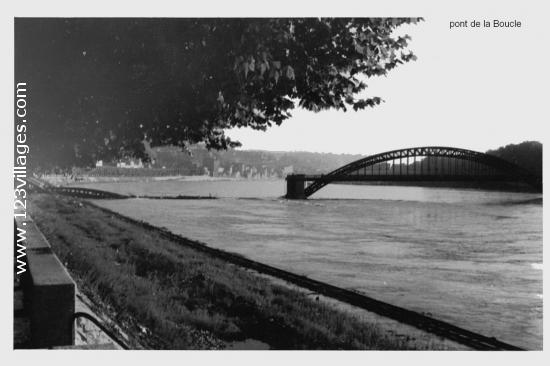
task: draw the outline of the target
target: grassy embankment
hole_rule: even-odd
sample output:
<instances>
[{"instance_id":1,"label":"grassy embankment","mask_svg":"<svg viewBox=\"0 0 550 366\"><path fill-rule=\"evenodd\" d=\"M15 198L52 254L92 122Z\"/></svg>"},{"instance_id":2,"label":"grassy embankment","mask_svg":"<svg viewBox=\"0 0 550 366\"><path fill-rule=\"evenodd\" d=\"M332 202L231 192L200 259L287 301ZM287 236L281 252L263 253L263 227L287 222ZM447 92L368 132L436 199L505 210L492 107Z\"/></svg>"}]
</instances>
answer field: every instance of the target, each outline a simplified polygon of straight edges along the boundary
<instances>
[{"instance_id":1,"label":"grassy embankment","mask_svg":"<svg viewBox=\"0 0 550 366\"><path fill-rule=\"evenodd\" d=\"M353 315L339 311L300 292L274 283L254 273L158 236L138 225L124 221L98 208L84 204L78 199L35 193L31 198L30 213L62 261L74 277L81 291L97 303L124 329L146 347L157 349L201 349L222 348L230 342L248 339L259 340L276 349L401 349L413 346L403 341L386 337L374 324L368 324Z\"/></svg>"}]
</instances>

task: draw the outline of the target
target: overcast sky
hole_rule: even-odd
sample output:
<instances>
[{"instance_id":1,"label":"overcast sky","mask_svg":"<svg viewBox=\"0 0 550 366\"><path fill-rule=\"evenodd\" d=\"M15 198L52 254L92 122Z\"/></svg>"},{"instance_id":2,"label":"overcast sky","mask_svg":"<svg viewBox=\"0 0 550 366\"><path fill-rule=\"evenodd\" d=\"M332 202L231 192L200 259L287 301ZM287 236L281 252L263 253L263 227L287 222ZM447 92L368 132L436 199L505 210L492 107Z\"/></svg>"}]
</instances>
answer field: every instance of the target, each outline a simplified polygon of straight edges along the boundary
<instances>
[{"instance_id":1,"label":"overcast sky","mask_svg":"<svg viewBox=\"0 0 550 366\"><path fill-rule=\"evenodd\" d=\"M242 142L244 149L253 149L370 154L400 148L427 145L440 145L466 148L481 151L527 140L542 140L548 92L541 78L541 70L546 67L548 47L542 44L540 23L531 18L520 17L524 23L521 29L468 29L450 30L448 16L435 16L417 24L401 27L398 33L409 33L413 38L410 47L418 57L418 61L399 66L385 77L369 80L368 94L381 97L386 101L382 105L359 112L326 111L317 113L296 109L292 118L265 132L246 129L229 130L228 135ZM464 19L484 19L472 16Z\"/></svg>"}]
</instances>

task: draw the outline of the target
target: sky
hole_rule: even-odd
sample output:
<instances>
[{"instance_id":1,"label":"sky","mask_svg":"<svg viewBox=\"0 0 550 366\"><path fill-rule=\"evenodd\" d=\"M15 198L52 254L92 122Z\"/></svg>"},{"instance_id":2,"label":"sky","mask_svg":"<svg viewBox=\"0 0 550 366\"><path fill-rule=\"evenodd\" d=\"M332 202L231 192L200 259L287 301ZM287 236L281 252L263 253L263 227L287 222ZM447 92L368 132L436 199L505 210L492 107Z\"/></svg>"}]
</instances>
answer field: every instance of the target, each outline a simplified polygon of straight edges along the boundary
<instances>
[{"instance_id":1,"label":"sky","mask_svg":"<svg viewBox=\"0 0 550 366\"><path fill-rule=\"evenodd\" d=\"M295 109L291 118L265 132L248 129L232 129L226 133L243 144L242 149L370 154L407 147L431 145L450 146L482 151L528 140L542 141L547 90L540 75L547 61L547 47L542 45L540 23L532 18L534 14L518 17L523 23L522 28L510 29L483 28L479 29L449 29L450 16L443 15L425 16L425 22L400 27L396 32L411 35L410 49L417 55L418 60L401 65L386 76L367 80L369 96L379 96L386 101L381 105L361 111L325 111L317 113ZM486 19L480 15L455 19Z\"/></svg>"}]
</instances>

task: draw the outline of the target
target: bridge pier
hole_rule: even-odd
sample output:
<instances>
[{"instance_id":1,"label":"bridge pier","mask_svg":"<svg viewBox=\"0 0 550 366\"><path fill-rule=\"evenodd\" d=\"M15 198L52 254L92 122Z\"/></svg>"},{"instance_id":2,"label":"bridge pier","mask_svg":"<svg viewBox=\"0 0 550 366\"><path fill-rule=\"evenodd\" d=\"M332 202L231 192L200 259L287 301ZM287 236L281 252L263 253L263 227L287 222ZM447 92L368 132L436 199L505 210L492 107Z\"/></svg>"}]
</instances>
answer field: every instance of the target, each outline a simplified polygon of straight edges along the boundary
<instances>
[{"instance_id":1,"label":"bridge pier","mask_svg":"<svg viewBox=\"0 0 550 366\"><path fill-rule=\"evenodd\" d=\"M291 174L286 177L287 187L286 194L285 198L290 199L307 199L304 192L305 186L305 174Z\"/></svg>"}]
</instances>

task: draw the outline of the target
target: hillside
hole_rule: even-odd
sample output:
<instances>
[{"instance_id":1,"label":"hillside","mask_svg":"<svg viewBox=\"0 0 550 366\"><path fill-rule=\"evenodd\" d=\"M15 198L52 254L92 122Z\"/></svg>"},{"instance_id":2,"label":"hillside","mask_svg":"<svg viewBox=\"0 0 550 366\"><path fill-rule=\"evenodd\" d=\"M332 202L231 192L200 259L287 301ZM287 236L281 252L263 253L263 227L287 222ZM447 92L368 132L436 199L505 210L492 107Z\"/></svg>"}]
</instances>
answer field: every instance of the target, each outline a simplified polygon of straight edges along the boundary
<instances>
[{"instance_id":1,"label":"hillside","mask_svg":"<svg viewBox=\"0 0 550 366\"><path fill-rule=\"evenodd\" d=\"M494 150L489 150L485 153L496 156L516 164L530 171L538 176L542 176L543 164L542 166L543 154L543 148L541 143L537 141L526 141L519 144L510 144Z\"/></svg>"},{"instance_id":2,"label":"hillside","mask_svg":"<svg viewBox=\"0 0 550 366\"><path fill-rule=\"evenodd\" d=\"M177 148L170 146L156 147L149 150L153 168L173 169L178 168L187 168L195 174L211 174L215 171L214 175L220 175L235 176L238 172L241 177L253 177L259 175L263 177L282 177L289 173L298 172L309 174L325 173L330 171L350 162L361 158L362 155L302 152L276 152L257 150L241 150L209 151L202 145L191 146L188 152L184 152Z\"/></svg>"}]
</instances>

